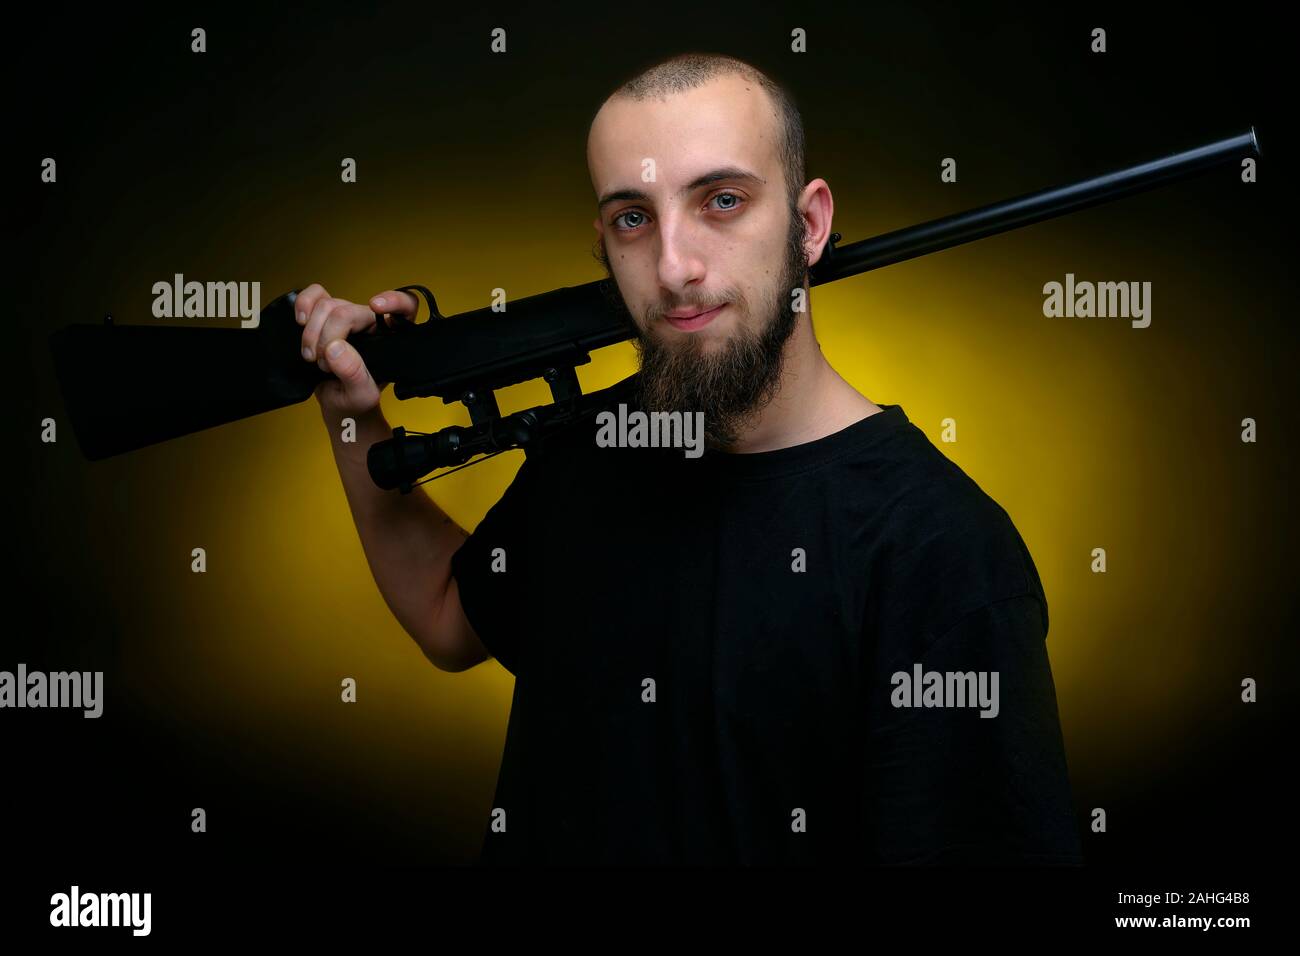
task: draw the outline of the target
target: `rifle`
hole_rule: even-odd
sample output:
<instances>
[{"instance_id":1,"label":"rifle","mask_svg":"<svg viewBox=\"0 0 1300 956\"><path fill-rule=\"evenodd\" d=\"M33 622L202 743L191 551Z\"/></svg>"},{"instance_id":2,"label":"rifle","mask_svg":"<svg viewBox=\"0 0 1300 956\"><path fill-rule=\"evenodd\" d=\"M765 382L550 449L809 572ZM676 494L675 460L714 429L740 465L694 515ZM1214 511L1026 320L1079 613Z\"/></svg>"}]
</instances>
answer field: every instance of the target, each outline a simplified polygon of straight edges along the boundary
<instances>
[{"instance_id":1,"label":"rifle","mask_svg":"<svg viewBox=\"0 0 1300 956\"><path fill-rule=\"evenodd\" d=\"M486 308L443 317L430 290L414 284L401 289L421 293L431 313L425 322L377 323L382 332L349 337L377 382L392 382L398 400L432 396L466 405L472 423L424 435L396 427L392 437L369 448L368 470L379 488L407 493L428 473L530 444L592 412L599 394L582 394L575 368L590 361L590 351L632 339L637 332L608 278L519 299L500 312ZM302 402L330 375L300 357L301 329L294 320L295 289L267 304L255 329L117 325L110 316L101 324L72 324L51 334L50 342L65 406L83 456L93 461ZM1096 177L1031 193L839 247L840 233L832 233L808 280L812 287L1049 219L1261 155L1254 126L1247 132ZM502 416L493 391L540 377L548 383L554 403Z\"/></svg>"}]
</instances>

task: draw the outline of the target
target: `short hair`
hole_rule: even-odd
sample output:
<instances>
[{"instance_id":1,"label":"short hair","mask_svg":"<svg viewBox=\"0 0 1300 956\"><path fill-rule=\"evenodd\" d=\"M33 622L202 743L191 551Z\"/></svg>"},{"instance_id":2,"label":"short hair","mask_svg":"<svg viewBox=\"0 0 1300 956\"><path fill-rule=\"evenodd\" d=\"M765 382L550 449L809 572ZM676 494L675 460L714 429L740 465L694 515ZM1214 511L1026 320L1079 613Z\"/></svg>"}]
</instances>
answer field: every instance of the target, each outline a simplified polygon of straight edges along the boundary
<instances>
[{"instance_id":1,"label":"short hair","mask_svg":"<svg viewBox=\"0 0 1300 956\"><path fill-rule=\"evenodd\" d=\"M674 55L651 65L613 90L600 105L618 96L639 100L655 97L662 98L700 86L716 77L737 74L758 85L766 92L775 109L779 135L778 152L784 168L789 202L793 209L805 184L806 166L806 146L802 117L792 94L783 86L749 63L727 55L701 52L687 52Z\"/></svg>"}]
</instances>

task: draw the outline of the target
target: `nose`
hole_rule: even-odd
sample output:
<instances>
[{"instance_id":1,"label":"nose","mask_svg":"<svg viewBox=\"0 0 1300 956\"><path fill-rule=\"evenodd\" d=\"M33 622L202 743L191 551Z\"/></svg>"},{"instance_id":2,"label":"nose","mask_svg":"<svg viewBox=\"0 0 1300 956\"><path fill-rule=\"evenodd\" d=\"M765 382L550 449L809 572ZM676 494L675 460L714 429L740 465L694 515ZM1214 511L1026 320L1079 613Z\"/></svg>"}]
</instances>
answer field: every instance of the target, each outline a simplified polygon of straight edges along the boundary
<instances>
[{"instance_id":1,"label":"nose","mask_svg":"<svg viewBox=\"0 0 1300 956\"><path fill-rule=\"evenodd\" d=\"M675 294L687 293L705 277L705 264L699 242L700 238L689 218L674 210L664 213L660 221L659 238L658 278L661 285Z\"/></svg>"}]
</instances>

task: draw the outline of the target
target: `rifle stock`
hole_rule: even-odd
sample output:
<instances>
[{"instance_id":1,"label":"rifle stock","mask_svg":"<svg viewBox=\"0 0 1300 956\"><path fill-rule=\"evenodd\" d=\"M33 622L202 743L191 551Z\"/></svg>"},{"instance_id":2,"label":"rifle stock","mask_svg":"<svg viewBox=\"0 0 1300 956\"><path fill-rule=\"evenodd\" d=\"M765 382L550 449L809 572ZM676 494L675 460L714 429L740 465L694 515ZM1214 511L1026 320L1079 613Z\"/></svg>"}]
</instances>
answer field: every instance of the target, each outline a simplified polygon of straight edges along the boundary
<instances>
[{"instance_id":1,"label":"rifle stock","mask_svg":"<svg viewBox=\"0 0 1300 956\"><path fill-rule=\"evenodd\" d=\"M74 324L54 332L50 338L55 370L69 420L83 455L93 461L297 403L307 399L326 374L301 358L301 329L293 319L293 292L267 304L256 329L229 329L120 325L110 320L100 324Z\"/></svg>"}]
</instances>

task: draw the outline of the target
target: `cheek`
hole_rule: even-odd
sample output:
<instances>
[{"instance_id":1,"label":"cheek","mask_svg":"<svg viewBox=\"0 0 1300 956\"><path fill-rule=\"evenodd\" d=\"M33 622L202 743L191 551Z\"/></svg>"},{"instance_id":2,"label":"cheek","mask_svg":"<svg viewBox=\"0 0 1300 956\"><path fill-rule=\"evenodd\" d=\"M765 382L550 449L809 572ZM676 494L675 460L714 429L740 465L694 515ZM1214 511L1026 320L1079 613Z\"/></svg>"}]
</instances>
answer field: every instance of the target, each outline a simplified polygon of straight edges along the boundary
<instances>
[{"instance_id":1,"label":"cheek","mask_svg":"<svg viewBox=\"0 0 1300 956\"><path fill-rule=\"evenodd\" d=\"M610 269L624 303L639 324L644 324L644 319L648 309L657 301L657 285L652 276L648 279L645 271L636 261L636 257L624 253L614 255L610 260Z\"/></svg>"},{"instance_id":2,"label":"cheek","mask_svg":"<svg viewBox=\"0 0 1300 956\"><path fill-rule=\"evenodd\" d=\"M730 254L736 275L743 276L754 289L766 286L781 274L787 254L788 237L777 221L763 221L742 242L738 242Z\"/></svg>"},{"instance_id":3,"label":"cheek","mask_svg":"<svg viewBox=\"0 0 1300 956\"><path fill-rule=\"evenodd\" d=\"M630 302L640 303L656 297L657 281L654 264L633 253L619 252L610 262L625 298Z\"/></svg>"}]
</instances>

